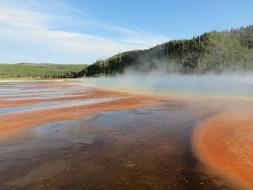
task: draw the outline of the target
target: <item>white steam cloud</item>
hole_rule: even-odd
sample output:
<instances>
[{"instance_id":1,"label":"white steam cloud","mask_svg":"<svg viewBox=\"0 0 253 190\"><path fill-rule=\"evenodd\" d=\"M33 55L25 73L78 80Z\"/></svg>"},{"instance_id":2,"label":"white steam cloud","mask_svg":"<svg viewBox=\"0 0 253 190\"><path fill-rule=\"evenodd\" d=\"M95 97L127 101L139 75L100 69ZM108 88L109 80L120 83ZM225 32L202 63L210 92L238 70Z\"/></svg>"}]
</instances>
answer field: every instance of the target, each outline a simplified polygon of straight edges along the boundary
<instances>
[{"instance_id":1,"label":"white steam cloud","mask_svg":"<svg viewBox=\"0 0 253 190\"><path fill-rule=\"evenodd\" d=\"M141 92L163 93L183 95L197 95L220 96L246 96L248 97L253 96L253 76L250 74L242 74L238 73L228 74L218 74L192 75L170 74L166 74L159 72L152 72L148 74L138 73L128 73L112 77L86 78L82 79L86 85L109 88L113 89L130 90Z\"/></svg>"}]
</instances>

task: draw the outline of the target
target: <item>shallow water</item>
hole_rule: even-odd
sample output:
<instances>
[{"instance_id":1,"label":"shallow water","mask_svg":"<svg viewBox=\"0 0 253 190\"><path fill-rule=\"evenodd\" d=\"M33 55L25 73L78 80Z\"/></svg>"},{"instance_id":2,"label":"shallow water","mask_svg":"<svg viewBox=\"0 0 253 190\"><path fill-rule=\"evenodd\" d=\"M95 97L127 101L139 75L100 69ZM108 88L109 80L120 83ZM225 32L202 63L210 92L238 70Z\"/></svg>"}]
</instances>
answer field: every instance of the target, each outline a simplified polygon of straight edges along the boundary
<instances>
[{"instance_id":1,"label":"shallow water","mask_svg":"<svg viewBox=\"0 0 253 190\"><path fill-rule=\"evenodd\" d=\"M102 111L91 112L82 116L67 120L63 119L32 126L4 136L0 136L0 190L19 189L49 189L78 189L106 189L132 189L141 190L152 189L156 190L167 189L232 189L232 186L217 175L208 173L203 165L195 155L192 148L191 138L194 127L212 115L216 114L222 105L211 103L212 106L203 103L165 99L157 101L153 104L148 104L139 108L115 109L109 108ZM9 108L2 108L1 118L12 114L15 120L15 113L30 110L46 110L60 105L67 109L71 106L87 106L81 104L98 105L115 101L115 96L110 97L61 102L48 102ZM68 94L79 92L70 87L45 87L50 93L55 90L57 94L63 91ZM18 84L10 84L19 88L25 88L19 92L39 93L43 92L39 86L30 91L30 87L26 82L25 86ZM119 102L129 97L129 94L116 98ZM13 90L1 93L6 96L15 94ZM80 85L78 90L88 90ZM7 84L0 89L8 89ZM62 114L62 109L54 114ZM45 114L40 117L50 117ZM37 85L37 83L31 83L30 85ZM46 92L42 97L47 96Z\"/></svg>"},{"instance_id":2,"label":"shallow water","mask_svg":"<svg viewBox=\"0 0 253 190\"><path fill-rule=\"evenodd\" d=\"M0 116L3 115L9 114L14 112L18 112L34 110L50 108L51 107L55 108L72 106L83 105L87 105L95 103L107 102L108 101L115 100L116 98L117 97L113 97L109 98L91 98L87 100L80 100L62 101L54 101L42 103L38 103L30 105L21 106L9 107L0 107Z\"/></svg>"},{"instance_id":3,"label":"shallow water","mask_svg":"<svg viewBox=\"0 0 253 190\"><path fill-rule=\"evenodd\" d=\"M19 134L19 138L13 136L1 143L0 152L0 170L1 174L0 181L5 189L9 189L18 187L28 189L32 188L47 189L55 188L56 189L81 189L81 187L85 189L147 189L193 189L216 188L210 177L210 179L202 172L197 169L198 164L191 152L190 143L190 137L192 128L201 118L197 117L186 111L182 110L170 112L151 108L147 109L142 109L123 111L111 111L98 113L96 116L74 121L63 121L51 123L25 130ZM52 168L45 168L44 164L48 165L55 164L56 160L59 165ZM35 180L33 176L35 172L37 176ZM41 180L36 181L37 178Z\"/></svg>"},{"instance_id":4,"label":"shallow water","mask_svg":"<svg viewBox=\"0 0 253 190\"><path fill-rule=\"evenodd\" d=\"M37 81L17 82L1 82L0 80L0 100L10 100L19 99L14 96L18 96L20 97L24 96L27 98L38 94L42 97L39 98L46 98L59 96L63 96L70 95L75 92L80 92L80 86L75 85L75 83L71 83L72 86L67 86L67 89L64 85L60 86L62 85L57 86L58 83L61 84L60 82ZM82 91L87 91L87 93L89 89L85 87L82 87ZM55 86L50 86L53 85Z\"/></svg>"}]
</instances>

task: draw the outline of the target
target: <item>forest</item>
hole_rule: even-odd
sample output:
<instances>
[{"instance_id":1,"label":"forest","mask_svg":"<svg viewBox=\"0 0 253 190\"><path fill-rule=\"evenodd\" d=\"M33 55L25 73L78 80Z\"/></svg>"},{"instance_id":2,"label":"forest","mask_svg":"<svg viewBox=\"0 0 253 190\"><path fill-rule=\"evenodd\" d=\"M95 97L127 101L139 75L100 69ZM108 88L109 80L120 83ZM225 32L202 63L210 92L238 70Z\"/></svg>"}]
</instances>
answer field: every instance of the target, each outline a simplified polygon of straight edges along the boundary
<instances>
[{"instance_id":1,"label":"forest","mask_svg":"<svg viewBox=\"0 0 253 190\"><path fill-rule=\"evenodd\" d=\"M143 72L149 72L155 70L161 70L168 73L175 72L188 74L189 73L202 73L213 72L218 73L223 72L246 71L253 71L253 25L248 26L221 32L214 31L208 32L198 36L193 37L192 39L180 40L173 40L146 50L137 50L120 53L104 60L97 60L94 64L90 65L82 72L87 76L112 75L123 73L126 69Z\"/></svg>"}]
</instances>

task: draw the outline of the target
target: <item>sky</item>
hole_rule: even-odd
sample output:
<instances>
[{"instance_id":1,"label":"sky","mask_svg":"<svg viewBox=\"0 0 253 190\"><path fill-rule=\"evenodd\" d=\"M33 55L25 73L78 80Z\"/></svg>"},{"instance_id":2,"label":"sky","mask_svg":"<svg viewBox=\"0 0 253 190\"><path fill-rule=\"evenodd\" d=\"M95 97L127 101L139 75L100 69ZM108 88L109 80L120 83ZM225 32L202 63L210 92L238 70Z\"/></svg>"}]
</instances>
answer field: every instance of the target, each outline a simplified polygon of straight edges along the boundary
<instances>
[{"instance_id":1,"label":"sky","mask_svg":"<svg viewBox=\"0 0 253 190\"><path fill-rule=\"evenodd\" d=\"M253 0L0 0L0 63L18 63L22 62L37 63L82 64L90 64L99 59L104 59L120 52L136 49L145 49L175 39L187 39L200 34L213 30L219 31L253 24Z\"/></svg>"}]
</instances>

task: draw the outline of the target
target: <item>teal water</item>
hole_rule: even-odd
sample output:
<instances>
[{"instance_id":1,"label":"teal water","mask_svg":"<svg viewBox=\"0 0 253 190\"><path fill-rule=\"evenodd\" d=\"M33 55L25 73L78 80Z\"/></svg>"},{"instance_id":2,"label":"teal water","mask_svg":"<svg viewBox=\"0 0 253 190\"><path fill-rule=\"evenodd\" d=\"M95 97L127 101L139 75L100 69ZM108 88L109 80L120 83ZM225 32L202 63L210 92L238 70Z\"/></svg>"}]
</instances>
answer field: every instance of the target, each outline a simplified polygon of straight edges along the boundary
<instances>
[{"instance_id":1,"label":"teal water","mask_svg":"<svg viewBox=\"0 0 253 190\"><path fill-rule=\"evenodd\" d=\"M245 96L249 97L253 96L253 78L250 74L244 75L235 74L225 75L216 75L212 74L204 75L162 75L158 74L142 75L138 75L135 74L131 75L127 75L112 77L105 77L82 79L82 80L85 85L91 85L109 88L120 88L120 89L152 92L163 93L174 93L184 95L204 95L227 96Z\"/></svg>"}]
</instances>

